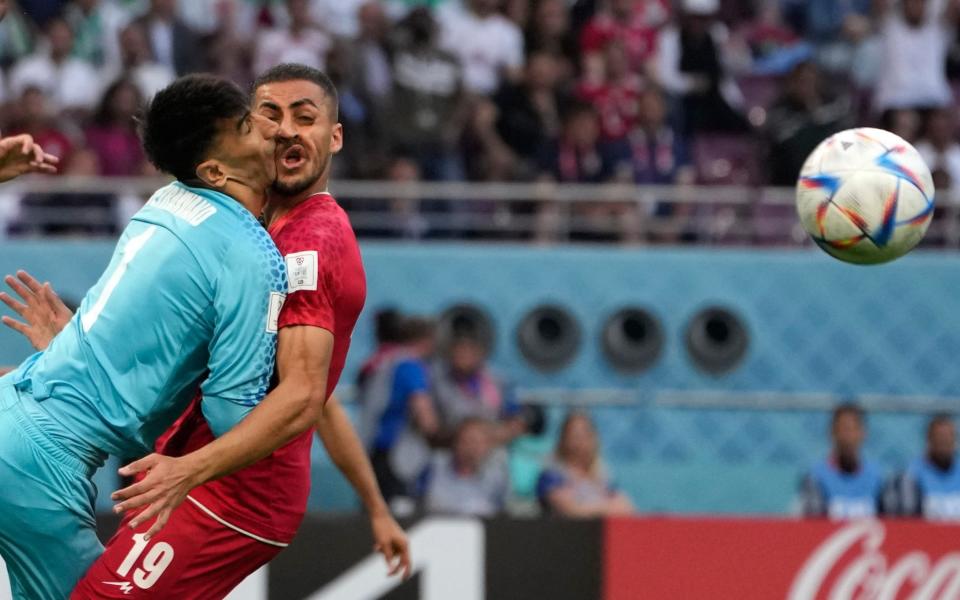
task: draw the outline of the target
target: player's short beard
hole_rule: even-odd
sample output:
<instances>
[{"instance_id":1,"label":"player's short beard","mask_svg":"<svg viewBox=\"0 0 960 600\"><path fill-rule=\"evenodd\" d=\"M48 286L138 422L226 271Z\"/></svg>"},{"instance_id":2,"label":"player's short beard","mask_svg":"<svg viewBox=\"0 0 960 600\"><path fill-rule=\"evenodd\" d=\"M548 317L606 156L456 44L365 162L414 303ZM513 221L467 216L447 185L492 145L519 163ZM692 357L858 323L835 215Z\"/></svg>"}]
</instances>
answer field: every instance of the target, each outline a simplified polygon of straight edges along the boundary
<instances>
[{"instance_id":1,"label":"player's short beard","mask_svg":"<svg viewBox=\"0 0 960 600\"><path fill-rule=\"evenodd\" d=\"M272 186L272 191L279 195L290 197L299 195L316 184L326 171L330 159L328 158L319 167L315 172L306 174L300 179L287 183L278 175Z\"/></svg>"}]
</instances>

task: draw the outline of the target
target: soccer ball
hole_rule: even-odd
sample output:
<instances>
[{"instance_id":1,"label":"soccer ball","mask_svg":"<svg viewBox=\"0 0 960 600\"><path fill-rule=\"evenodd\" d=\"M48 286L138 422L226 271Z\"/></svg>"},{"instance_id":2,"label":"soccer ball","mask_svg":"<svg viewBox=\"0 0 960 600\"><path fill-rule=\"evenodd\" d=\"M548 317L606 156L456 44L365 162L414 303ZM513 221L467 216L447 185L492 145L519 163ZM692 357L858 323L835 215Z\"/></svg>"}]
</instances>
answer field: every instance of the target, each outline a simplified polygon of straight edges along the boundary
<instances>
[{"instance_id":1,"label":"soccer ball","mask_svg":"<svg viewBox=\"0 0 960 600\"><path fill-rule=\"evenodd\" d=\"M869 128L858 128L839 132L820 143L803 164L797 186L796 203L801 224L819 246L833 257L855 264L875 264L891 261L909 252L921 239L929 226L933 212L934 187L930 171L915 148L898 136L885 130Z\"/></svg>"}]
</instances>

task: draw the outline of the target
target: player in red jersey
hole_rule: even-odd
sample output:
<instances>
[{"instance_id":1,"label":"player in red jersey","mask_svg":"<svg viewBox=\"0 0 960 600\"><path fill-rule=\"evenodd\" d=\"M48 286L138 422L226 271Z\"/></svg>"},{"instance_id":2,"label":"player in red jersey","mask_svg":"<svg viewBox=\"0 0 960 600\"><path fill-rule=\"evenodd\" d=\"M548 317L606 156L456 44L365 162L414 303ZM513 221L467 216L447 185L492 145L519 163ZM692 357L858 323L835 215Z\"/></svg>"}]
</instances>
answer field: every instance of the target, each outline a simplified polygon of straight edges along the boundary
<instances>
[{"instance_id":1,"label":"player in red jersey","mask_svg":"<svg viewBox=\"0 0 960 600\"><path fill-rule=\"evenodd\" d=\"M150 518L160 510L130 515L75 590L72 598L147 598L220 599L244 578L275 556L292 539L305 511L309 487L311 434L310 430L267 457L234 474L190 490L190 485L182 485L187 500L173 511L168 524L154 536ZM326 397L330 396L342 371L351 333L365 298L365 279L356 240L345 214L326 191L331 156L341 148L342 134L336 116L336 89L321 72L297 65L281 65L257 79L253 111L280 124L278 147L278 178L266 217L270 231L287 264L290 289L277 326L318 328L333 335L324 357ZM394 572L410 572L406 538L387 510L362 447L344 411L335 398L329 398L316 428L331 457L358 492L370 515L376 546L387 558ZM178 458L201 448L214 439L195 403L158 442L157 451ZM126 474L155 468L166 478L171 458L152 455L131 465ZM30 290L21 286L16 290L38 301L53 295L34 281ZM292 365L278 352L278 373L282 383L290 368L314 369L316 365ZM144 487L140 482L126 489L135 494ZM148 494L140 503L145 505L157 497ZM173 470L175 484L183 477Z\"/></svg>"}]
</instances>

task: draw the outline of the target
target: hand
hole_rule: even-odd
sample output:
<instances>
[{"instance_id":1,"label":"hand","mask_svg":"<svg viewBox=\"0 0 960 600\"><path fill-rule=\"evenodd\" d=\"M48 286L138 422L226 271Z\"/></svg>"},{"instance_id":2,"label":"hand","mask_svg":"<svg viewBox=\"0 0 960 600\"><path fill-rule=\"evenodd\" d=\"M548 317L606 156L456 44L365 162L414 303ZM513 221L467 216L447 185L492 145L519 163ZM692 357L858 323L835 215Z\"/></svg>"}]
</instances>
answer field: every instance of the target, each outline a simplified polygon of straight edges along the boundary
<instances>
[{"instance_id":1,"label":"hand","mask_svg":"<svg viewBox=\"0 0 960 600\"><path fill-rule=\"evenodd\" d=\"M393 576L402 572L402 579L407 580L411 574L411 563L408 540L404 531L388 511L371 516L371 526L375 543L374 550L384 555L389 571L388 576Z\"/></svg>"},{"instance_id":2,"label":"hand","mask_svg":"<svg viewBox=\"0 0 960 600\"><path fill-rule=\"evenodd\" d=\"M8 181L26 173L55 173L57 170L56 165L60 162L57 157L44 152L40 145L35 143L31 135L23 134L0 139L0 182Z\"/></svg>"},{"instance_id":3,"label":"hand","mask_svg":"<svg viewBox=\"0 0 960 600\"><path fill-rule=\"evenodd\" d=\"M186 458L173 458L154 453L119 469L119 474L127 478L142 472L148 473L141 481L113 493L111 499L120 502L114 506L114 512L118 514L137 508L147 507L129 522L129 527L134 528L156 516L156 521L144 536L148 539L161 530L168 520L174 509L185 500L190 490L198 485L196 473Z\"/></svg>"},{"instance_id":4,"label":"hand","mask_svg":"<svg viewBox=\"0 0 960 600\"><path fill-rule=\"evenodd\" d=\"M54 291L49 283L41 284L26 271L19 270L16 278L7 274L4 280L20 299L20 302L4 292L0 292L0 300L23 318L24 323L7 316L0 317L0 322L24 336L36 350L44 350L55 336L67 325L73 314Z\"/></svg>"}]
</instances>

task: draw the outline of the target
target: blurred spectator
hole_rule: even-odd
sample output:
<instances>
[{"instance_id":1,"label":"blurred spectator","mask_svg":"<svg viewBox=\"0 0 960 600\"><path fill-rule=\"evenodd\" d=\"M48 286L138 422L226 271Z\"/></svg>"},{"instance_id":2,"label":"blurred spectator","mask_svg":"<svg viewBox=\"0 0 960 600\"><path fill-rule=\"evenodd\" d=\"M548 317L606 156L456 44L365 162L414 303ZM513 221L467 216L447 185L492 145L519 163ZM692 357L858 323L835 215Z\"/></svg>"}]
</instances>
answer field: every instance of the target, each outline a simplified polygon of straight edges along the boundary
<instances>
[{"instance_id":1,"label":"blurred spectator","mask_svg":"<svg viewBox=\"0 0 960 600\"><path fill-rule=\"evenodd\" d=\"M886 112L885 116L886 126L889 130L905 140L911 143L915 141L922 131L923 121L919 111L912 109L894 109Z\"/></svg>"},{"instance_id":2,"label":"blurred spectator","mask_svg":"<svg viewBox=\"0 0 960 600\"><path fill-rule=\"evenodd\" d=\"M545 512L567 517L597 517L632 514L635 508L626 495L615 488L600 457L596 429L589 416L580 412L571 412L564 421L553 459L541 474L537 483L537 496Z\"/></svg>"},{"instance_id":3,"label":"blurred spectator","mask_svg":"<svg viewBox=\"0 0 960 600\"><path fill-rule=\"evenodd\" d=\"M468 179L476 181L503 181L513 179L520 167L513 152L499 134L496 125L501 115L495 103L485 98L476 98L467 112L469 116L461 140L461 153Z\"/></svg>"},{"instance_id":4,"label":"blurred spectator","mask_svg":"<svg viewBox=\"0 0 960 600\"><path fill-rule=\"evenodd\" d=\"M130 14L111 0L77 0L66 4L64 15L75 36L73 55L98 68L115 68L121 61L118 39L121 30L130 20Z\"/></svg>"},{"instance_id":5,"label":"blurred spectator","mask_svg":"<svg viewBox=\"0 0 960 600\"><path fill-rule=\"evenodd\" d=\"M406 497L413 493L413 486L430 459L430 440L438 433L439 423L430 392L427 362L434 350L434 324L429 320L413 317L404 320L402 335L404 347L379 365L367 380L360 398L364 437L371 454L371 461L380 487L387 501L397 497Z\"/></svg>"},{"instance_id":6,"label":"blurred spectator","mask_svg":"<svg viewBox=\"0 0 960 600\"><path fill-rule=\"evenodd\" d=\"M119 79L107 89L93 118L92 123L85 131L86 140L88 145L98 157L101 175L110 176L134 176L143 174L145 159L142 150L134 118L143 103L139 90L129 79Z\"/></svg>"},{"instance_id":7,"label":"blurred spectator","mask_svg":"<svg viewBox=\"0 0 960 600\"><path fill-rule=\"evenodd\" d=\"M787 78L782 96L770 107L765 126L765 132L769 147L769 184L787 186L794 185L805 160L817 145L833 133L853 126L851 115L851 103L848 96L832 92L821 78L818 68L812 61L805 61L795 67Z\"/></svg>"},{"instance_id":8,"label":"blurred spectator","mask_svg":"<svg viewBox=\"0 0 960 600\"><path fill-rule=\"evenodd\" d=\"M957 464L956 455L956 429L952 416L945 414L933 416L929 423L927 433L927 448L925 456L916 459L898 481L898 488L901 514L909 516L921 516L929 520L960 520L960 468Z\"/></svg>"},{"instance_id":9,"label":"blurred spectator","mask_svg":"<svg viewBox=\"0 0 960 600\"><path fill-rule=\"evenodd\" d=\"M933 176L936 191L951 190L955 192L960 185L960 145L956 137L956 124L952 108L934 111L927 120L926 132L923 138L916 142L915 147L930 169Z\"/></svg>"},{"instance_id":10,"label":"blurred spectator","mask_svg":"<svg viewBox=\"0 0 960 600\"><path fill-rule=\"evenodd\" d=\"M368 0L310 0L310 16L314 22L323 24L324 30L335 36L347 39L356 38L363 28L364 16L362 12L364 8L375 4L379 4L379 0L372 2ZM383 10L383 6L378 6L378 10Z\"/></svg>"},{"instance_id":11,"label":"blurred spectator","mask_svg":"<svg viewBox=\"0 0 960 600\"><path fill-rule=\"evenodd\" d=\"M434 397L445 429L451 431L467 418L478 417L493 424L492 434L497 445L506 444L525 432L525 424L520 413L520 407L511 392L488 366L486 349L476 337L466 334L458 334L450 341L442 359L434 364L432 375Z\"/></svg>"},{"instance_id":12,"label":"blurred spectator","mask_svg":"<svg viewBox=\"0 0 960 600\"><path fill-rule=\"evenodd\" d=\"M797 34L782 21L780 2L772 0L754 0L751 5L752 18L745 20L734 34L741 37L749 50L752 63L751 72L758 75L777 75L787 73L797 61L808 59L811 54L810 45L801 41Z\"/></svg>"},{"instance_id":13,"label":"blurred spectator","mask_svg":"<svg viewBox=\"0 0 960 600\"><path fill-rule=\"evenodd\" d=\"M564 76L570 76L578 65L580 58L580 48L571 26L570 12L564 0L540 0L534 2L533 14L525 34L525 44L527 56L537 52L541 52L564 58L565 63L561 65Z\"/></svg>"},{"instance_id":14,"label":"blurred spectator","mask_svg":"<svg viewBox=\"0 0 960 600\"><path fill-rule=\"evenodd\" d=\"M540 169L544 177L560 182L579 183L600 183L610 180L629 166L622 151L623 146L602 142L598 116L592 105L576 101L570 105L563 119L563 126L559 138L548 143L540 154Z\"/></svg>"},{"instance_id":15,"label":"blurred spectator","mask_svg":"<svg viewBox=\"0 0 960 600\"><path fill-rule=\"evenodd\" d=\"M670 15L670 3L665 0L607 0L602 8L590 21L581 34L580 42L585 61L590 61L590 55L595 53L602 54L612 41L616 41L623 48L629 69L634 72L643 73L648 60L654 56L657 50L657 40L658 30L667 23Z\"/></svg>"},{"instance_id":16,"label":"blurred spectator","mask_svg":"<svg viewBox=\"0 0 960 600\"><path fill-rule=\"evenodd\" d=\"M85 110L92 109L96 102L102 87L100 74L84 61L70 56L73 46L73 35L66 21L58 17L49 20L45 29L45 43L31 55L23 58L13 68L10 78L11 95L18 98L22 96L27 87L33 86L41 89L50 102L50 108L57 111L64 110Z\"/></svg>"},{"instance_id":17,"label":"blurred spectator","mask_svg":"<svg viewBox=\"0 0 960 600\"><path fill-rule=\"evenodd\" d=\"M498 109L497 132L518 158L525 161L524 170L531 171L538 153L545 144L556 139L560 131L560 114L567 96L559 89L560 68L556 56L543 52L535 52L528 59L522 84L507 84L493 97Z\"/></svg>"},{"instance_id":18,"label":"blurred spectator","mask_svg":"<svg viewBox=\"0 0 960 600\"><path fill-rule=\"evenodd\" d=\"M8 11L6 17L0 21L0 64L8 65L14 63L21 58L29 54L33 49L35 23L23 9L18 9L16 0L8 0Z\"/></svg>"},{"instance_id":19,"label":"blurred spectator","mask_svg":"<svg viewBox=\"0 0 960 600\"><path fill-rule=\"evenodd\" d=\"M667 119L667 108L662 94L653 87L640 94L637 99L636 126L630 131L626 142L633 170L633 179L638 184L692 184L696 175L690 159L688 145L681 135L674 131Z\"/></svg>"},{"instance_id":20,"label":"blurred spectator","mask_svg":"<svg viewBox=\"0 0 960 600\"><path fill-rule=\"evenodd\" d=\"M551 180L563 183L578 183L631 182L633 177L629 144L624 141L606 142L601 139L598 117L592 106L581 102L573 102L567 112L560 138L545 147L540 158L541 180ZM635 205L625 202L603 202L596 198L584 198L585 202L574 204L567 207L574 217L566 226L570 239L575 241L602 242L618 240L626 242L639 242L639 216ZM560 206L554 203L543 203L536 216L535 233L537 241L545 242L554 241L562 228Z\"/></svg>"},{"instance_id":21,"label":"blurred spectator","mask_svg":"<svg viewBox=\"0 0 960 600\"><path fill-rule=\"evenodd\" d=\"M428 512L455 515L490 517L504 511L510 488L510 479L504 454L494 452L493 436L489 423L480 418L470 417L461 422L457 428L450 450L435 453L428 468L421 478L420 484L424 507Z\"/></svg>"},{"instance_id":22,"label":"blurred spectator","mask_svg":"<svg viewBox=\"0 0 960 600\"><path fill-rule=\"evenodd\" d=\"M176 0L150 0L149 8L146 14L136 21L147 33L152 50L153 57L161 64L172 69L179 75L195 72L202 69L203 52L198 35L176 15Z\"/></svg>"},{"instance_id":23,"label":"blurred spectator","mask_svg":"<svg viewBox=\"0 0 960 600\"><path fill-rule=\"evenodd\" d=\"M49 105L43 91L37 87L29 86L14 107L15 113L15 118L11 125L11 134L28 134L32 136L34 141L42 147L44 151L60 158L61 164L65 166L70 163L73 144L67 134L56 125L55 113L49 109Z\"/></svg>"},{"instance_id":24,"label":"blurred spectator","mask_svg":"<svg viewBox=\"0 0 960 600\"><path fill-rule=\"evenodd\" d=\"M728 44L730 39L728 29L718 20L719 0L683 0L679 24L666 27L662 32L658 44L658 60L657 71L660 82L667 91L682 98L685 133L700 132L747 132L750 125L735 107L742 106L742 95L733 77L736 59Z\"/></svg>"},{"instance_id":25,"label":"blurred spectator","mask_svg":"<svg viewBox=\"0 0 960 600\"><path fill-rule=\"evenodd\" d=\"M851 70L857 50L871 32L871 23L870 19L873 0L784 0L783 5L785 17L810 41L815 44L819 65L831 72L845 72Z\"/></svg>"},{"instance_id":26,"label":"blurred spectator","mask_svg":"<svg viewBox=\"0 0 960 600\"><path fill-rule=\"evenodd\" d=\"M625 49L621 42L615 40L608 43L597 57L603 61L592 71L587 71L584 78L578 86L577 93L580 98L592 104L599 114L603 137L608 140L616 140L623 139L636 123L638 106L637 100L645 87L645 81L641 76L631 70Z\"/></svg>"},{"instance_id":27,"label":"blurred spectator","mask_svg":"<svg viewBox=\"0 0 960 600\"><path fill-rule=\"evenodd\" d=\"M299 63L323 70L326 64L326 56L332 47L333 42L329 35L319 28L310 17L308 0L286 0L286 6L290 17L288 28L274 28L261 33L256 42L253 61L253 69L255 73L260 73L273 66L283 63Z\"/></svg>"},{"instance_id":28,"label":"blurred spectator","mask_svg":"<svg viewBox=\"0 0 960 600\"><path fill-rule=\"evenodd\" d=\"M376 0L367 0L359 6L357 18L360 27L354 42L353 70L356 79L355 84L358 91L368 103L381 109L387 101L392 90L392 69L390 59L390 46L389 35L391 31L391 24L382 5Z\"/></svg>"},{"instance_id":29,"label":"blurred spectator","mask_svg":"<svg viewBox=\"0 0 960 600\"><path fill-rule=\"evenodd\" d=\"M462 180L463 169L454 148L460 135L463 107L462 83L463 72L454 55L439 48L437 44L437 25L427 9L414 9L400 26L408 41L397 49L393 61L394 85L391 123L389 129L395 151L415 157L422 176L428 180Z\"/></svg>"},{"instance_id":30,"label":"blurred spectator","mask_svg":"<svg viewBox=\"0 0 960 600\"><path fill-rule=\"evenodd\" d=\"M216 1L216 17L217 27L206 39L206 50L205 61L207 69L211 72L242 85L247 85L251 77L252 41L256 39L256 25L250 14L245 16L252 22L244 25L244 15L254 5L247 3L225 2Z\"/></svg>"},{"instance_id":31,"label":"blurred spectator","mask_svg":"<svg viewBox=\"0 0 960 600\"><path fill-rule=\"evenodd\" d=\"M402 314L394 308L385 308L374 313L374 333L376 344L373 354L366 359L359 369L357 377L357 386L360 388L364 387L365 383L377 370L379 366L401 347L402 337Z\"/></svg>"},{"instance_id":32,"label":"blurred spectator","mask_svg":"<svg viewBox=\"0 0 960 600\"><path fill-rule=\"evenodd\" d=\"M135 83L142 97L146 99L152 98L155 93L169 84L176 78L176 74L171 68L156 61L153 56L149 41L142 24L132 23L121 31L119 35L120 43L120 63L113 70L109 80L113 81L125 76Z\"/></svg>"},{"instance_id":33,"label":"blurred spectator","mask_svg":"<svg viewBox=\"0 0 960 600\"><path fill-rule=\"evenodd\" d=\"M832 453L827 459L813 467L802 483L801 497L803 514L808 517L828 517L832 519L842 519L874 517L882 512L884 481L878 466L862 458L861 449L866 435L863 410L852 404L842 404L833 411L831 430L833 444Z\"/></svg>"},{"instance_id":34,"label":"blurred spectator","mask_svg":"<svg viewBox=\"0 0 960 600\"><path fill-rule=\"evenodd\" d=\"M523 36L517 25L497 12L498 0L464 0L464 7L444 6L439 12L441 27L441 45L456 56L463 67L463 79L465 87L469 92L488 95L494 93L503 80L515 81L520 78L524 60Z\"/></svg>"},{"instance_id":35,"label":"blurred spectator","mask_svg":"<svg viewBox=\"0 0 960 600\"><path fill-rule=\"evenodd\" d=\"M881 44L880 62L882 66L876 86L874 108L881 113L895 109L928 109L946 107L952 100L952 93L946 78L946 59L960 10L960 3L956 0L903 0L899 5L881 10L879 35ZM878 0L879 5L885 4L887 0Z\"/></svg>"}]
</instances>

